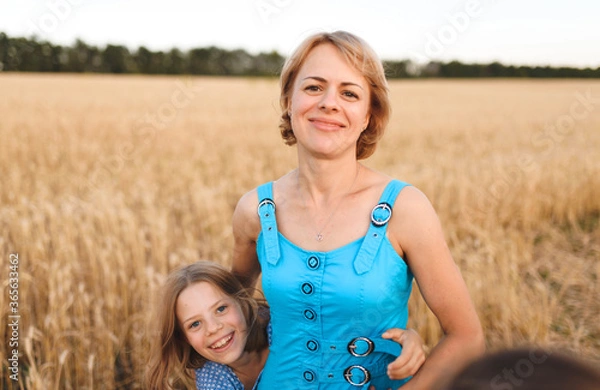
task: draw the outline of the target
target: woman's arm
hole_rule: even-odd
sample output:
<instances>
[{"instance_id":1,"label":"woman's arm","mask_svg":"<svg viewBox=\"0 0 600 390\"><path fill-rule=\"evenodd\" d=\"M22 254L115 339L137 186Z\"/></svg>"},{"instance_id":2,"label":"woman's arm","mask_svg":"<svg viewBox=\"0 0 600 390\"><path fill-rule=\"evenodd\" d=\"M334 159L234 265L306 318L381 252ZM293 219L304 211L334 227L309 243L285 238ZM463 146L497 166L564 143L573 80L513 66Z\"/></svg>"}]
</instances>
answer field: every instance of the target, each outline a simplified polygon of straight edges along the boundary
<instances>
[{"instance_id":1,"label":"woman's arm","mask_svg":"<svg viewBox=\"0 0 600 390\"><path fill-rule=\"evenodd\" d=\"M466 363L484 352L485 346L482 328L465 283L458 268L452 258L446 243L438 217L426 196L414 187L407 187L399 194L394 211L395 215L390 222L392 243L407 261L426 303L436 316L445 335L431 352L424 364L411 381L406 384L402 389L429 389L442 380L455 374Z\"/></svg>"},{"instance_id":2,"label":"woman's arm","mask_svg":"<svg viewBox=\"0 0 600 390\"><path fill-rule=\"evenodd\" d=\"M261 271L256 251L256 241L261 229L259 217L257 211L258 203L256 189L242 196L237 205L233 215L232 225L233 231L234 243L232 265L232 272L246 288L254 288Z\"/></svg>"}]
</instances>

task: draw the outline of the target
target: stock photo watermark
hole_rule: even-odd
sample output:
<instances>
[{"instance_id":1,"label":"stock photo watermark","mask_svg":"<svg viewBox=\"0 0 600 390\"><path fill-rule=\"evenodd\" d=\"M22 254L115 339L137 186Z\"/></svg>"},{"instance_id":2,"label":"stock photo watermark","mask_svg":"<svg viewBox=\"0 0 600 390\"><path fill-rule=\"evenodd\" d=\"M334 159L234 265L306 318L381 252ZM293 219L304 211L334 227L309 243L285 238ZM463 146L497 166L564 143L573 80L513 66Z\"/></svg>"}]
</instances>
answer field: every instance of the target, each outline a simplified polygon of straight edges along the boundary
<instances>
[{"instance_id":1,"label":"stock photo watermark","mask_svg":"<svg viewBox=\"0 0 600 390\"><path fill-rule=\"evenodd\" d=\"M504 367L501 372L490 381L490 385L493 390L511 390L519 387L529 378L534 374L536 367L545 362L551 353L552 352L531 350L527 358L522 358L515 362L514 366L508 367Z\"/></svg>"},{"instance_id":2,"label":"stock photo watermark","mask_svg":"<svg viewBox=\"0 0 600 390\"><path fill-rule=\"evenodd\" d=\"M44 3L44 10L38 16L28 19L26 23L30 35L42 35L51 33L57 30L61 24L71 17L75 8L83 4L83 0L50 0Z\"/></svg>"},{"instance_id":3,"label":"stock photo watermark","mask_svg":"<svg viewBox=\"0 0 600 390\"><path fill-rule=\"evenodd\" d=\"M589 87L585 92L577 91L575 94L575 99L571 104L568 111L556 118L556 120L545 125L543 130L538 131L532 138L533 147L540 148L543 154L547 154L551 152L568 136L572 134L575 130L577 122L586 120L595 109L596 104L600 106L600 97L596 97L592 96L592 91Z\"/></svg>"},{"instance_id":4,"label":"stock photo watermark","mask_svg":"<svg viewBox=\"0 0 600 390\"><path fill-rule=\"evenodd\" d=\"M459 9L451 13L445 15L446 22L440 26L433 32L429 32L425 34L425 42L421 50L417 51L410 51L409 56L418 62L427 63L441 56L448 47L457 43L461 35L465 34L467 30L471 27L475 20L479 19L485 12L486 8L496 4L500 0L467 0Z\"/></svg>"},{"instance_id":5,"label":"stock photo watermark","mask_svg":"<svg viewBox=\"0 0 600 390\"><path fill-rule=\"evenodd\" d=\"M103 183L107 183L114 177L120 174L127 164L139 157L142 151L155 141L158 134L167 129L168 125L175 121L181 111L187 108L202 88L192 84L191 78L187 81L177 80L174 89L167 100L161 104L153 111L148 111L137 120L131 131L133 141L122 143L119 147L117 152L96 162L91 172L83 182L77 183L80 191L79 196L69 196L69 202L75 204L85 204L84 197L90 197L100 189Z\"/></svg>"},{"instance_id":6,"label":"stock photo watermark","mask_svg":"<svg viewBox=\"0 0 600 390\"><path fill-rule=\"evenodd\" d=\"M591 87L584 92L580 91L575 91L574 98L566 112L560 115L550 122L545 124L543 128L532 135L531 140L531 146L535 149L535 154L524 154L516 156L514 162L500 172L495 181L484 189L476 201L470 206L468 213L486 214L491 207L499 203L512 189L514 185L528 173L539 167L539 159L555 152L568 136L572 136L577 128L577 124L588 119L600 106L600 96L594 96Z\"/></svg>"},{"instance_id":7,"label":"stock photo watermark","mask_svg":"<svg viewBox=\"0 0 600 390\"><path fill-rule=\"evenodd\" d=\"M256 0L254 3L255 8L260 17L262 21L266 24L270 22L273 16L278 16L283 12L285 8L289 7L293 2L293 0Z\"/></svg>"},{"instance_id":8,"label":"stock photo watermark","mask_svg":"<svg viewBox=\"0 0 600 390\"><path fill-rule=\"evenodd\" d=\"M82 0L49 0L43 4L43 9L24 21L26 28L27 36L34 36L43 37L54 32L71 17L75 9L84 3ZM29 42L17 41L18 51L24 53L32 53L34 49Z\"/></svg>"},{"instance_id":9,"label":"stock photo watermark","mask_svg":"<svg viewBox=\"0 0 600 390\"><path fill-rule=\"evenodd\" d=\"M19 339L20 325L19 302L19 253L12 253L9 255L8 268L8 293L9 297L8 318L8 369L10 373L9 377L13 382L18 382L19 378Z\"/></svg>"}]
</instances>

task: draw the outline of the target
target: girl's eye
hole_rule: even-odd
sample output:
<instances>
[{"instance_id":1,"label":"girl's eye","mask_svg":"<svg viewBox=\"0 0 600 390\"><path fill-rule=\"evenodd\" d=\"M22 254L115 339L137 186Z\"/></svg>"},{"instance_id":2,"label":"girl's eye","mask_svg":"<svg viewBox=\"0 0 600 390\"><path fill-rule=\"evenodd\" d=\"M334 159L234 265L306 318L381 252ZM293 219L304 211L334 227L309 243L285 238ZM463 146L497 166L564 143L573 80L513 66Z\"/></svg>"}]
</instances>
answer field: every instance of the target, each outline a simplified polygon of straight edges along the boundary
<instances>
[{"instance_id":1,"label":"girl's eye","mask_svg":"<svg viewBox=\"0 0 600 390\"><path fill-rule=\"evenodd\" d=\"M195 321L189 325L189 328L192 329L200 327L200 323L199 321Z\"/></svg>"},{"instance_id":2,"label":"girl's eye","mask_svg":"<svg viewBox=\"0 0 600 390\"><path fill-rule=\"evenodd\" d=\"M221 305L223 306L219 306L217 309L217 313L223 313L227 308L227 306L225 305Z\"/></svg>"}]
</instances>

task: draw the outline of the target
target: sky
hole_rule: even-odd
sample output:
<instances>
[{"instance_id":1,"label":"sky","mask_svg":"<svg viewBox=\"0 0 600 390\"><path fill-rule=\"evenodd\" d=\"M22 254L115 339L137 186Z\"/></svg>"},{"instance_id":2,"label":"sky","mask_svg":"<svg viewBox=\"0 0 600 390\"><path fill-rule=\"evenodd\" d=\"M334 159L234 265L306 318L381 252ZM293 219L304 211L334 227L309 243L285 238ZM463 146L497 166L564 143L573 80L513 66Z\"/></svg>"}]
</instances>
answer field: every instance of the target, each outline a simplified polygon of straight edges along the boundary
<instances>
[{"instance_id":1,"label":"sky","mask_svg":"<svg viewBox=\"0 0 600 390\"><path fill-rule=\"evenodd\" d=\"M418 63L457 60L470 63L486 63L497 61L510 65L600 67L600 0L590 0L412 0L159 0L0 0L0 31L12 36L36 37L58 44L71 45L77 38L101 48L107 44L121 44L134 50L141 46L154 50L169 50L175 47L183 50L214 45L229 50L242 48L253 54L275 50L286 56L307 36L322 31L347 30L365 39L384 60L412 60Z\"/></svg>"}]
</instances>

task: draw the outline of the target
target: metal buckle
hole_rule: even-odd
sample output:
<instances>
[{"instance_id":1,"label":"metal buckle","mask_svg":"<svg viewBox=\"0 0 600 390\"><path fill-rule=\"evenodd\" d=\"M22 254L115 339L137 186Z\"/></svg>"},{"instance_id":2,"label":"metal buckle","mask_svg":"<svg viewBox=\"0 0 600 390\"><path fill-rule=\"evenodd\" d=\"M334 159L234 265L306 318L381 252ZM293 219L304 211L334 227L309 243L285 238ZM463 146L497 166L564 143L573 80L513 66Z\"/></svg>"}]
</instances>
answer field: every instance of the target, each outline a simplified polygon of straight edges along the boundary
<instances>
[{"instance_id":1,"label":"metal buckle","mask_svg":"<svg viewBox=\"0 0 600 390\"><path fill-rule=\"evenodd\" d=\"M369 382L371 378L370 373L367 369L362 366L358 365L354 365L350 366L344 370L344 377L346 381L350 384L354 386L362 386ZM361 382L357 383L352 381L353 374L352 371L353 369L357 369L361 371L363 373L364 377L364 378Z\"/></svg>"},{"instance_id":2,"label":"metal buckle","mask_svg":"<svg viewBox=\"0 0 600 390\"><path fill-rule=\"evenodd\" d=\"M388 203L382 202L375 206L372 211L371 216L371 221L375 226L379 227L384 225L391 219L392 213L392 209L390 205ZM385 219L381 220L375 218L375 213L379 208L388 212L388 216Z\"/></svg>"},{"instance_id":3,"label":"metal buckle","mask_svg":"<svg viewBox=\"0 0 600 390\"><path fill-rule=\"evenodd\" d=\"M354 356L357 357L363 357L367 356L373 352L374 348L374 343L373 341L366 337L356 337L349 342L347 348L349 353ZM367 345L367 350L363 353L357 353L356 351L357 347L356 343L360 341L364 341Z\"/></svg>"},{"instance_id":4,"label":"metal buckle","mask_svg":"<svg viewBox=\"0 0 600 390\"><path fill-rule=\"evenodd\" d=\"M275 211L276 206L272 199L266 198L263 200L258 204L257 211L260 217L260 208L266 205L271 205ZM267 217L270 215L266 215Z\"/></svg>"}]
</instances>

